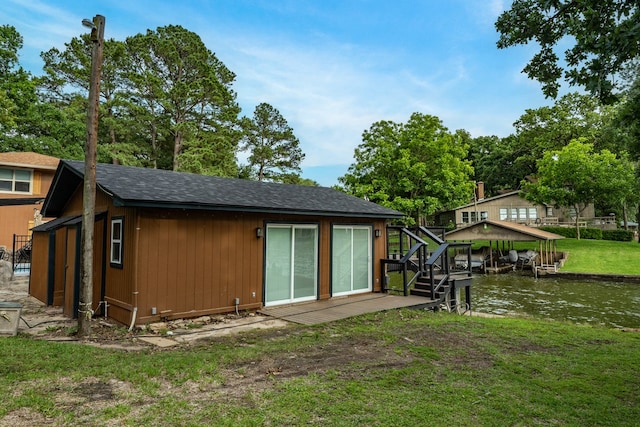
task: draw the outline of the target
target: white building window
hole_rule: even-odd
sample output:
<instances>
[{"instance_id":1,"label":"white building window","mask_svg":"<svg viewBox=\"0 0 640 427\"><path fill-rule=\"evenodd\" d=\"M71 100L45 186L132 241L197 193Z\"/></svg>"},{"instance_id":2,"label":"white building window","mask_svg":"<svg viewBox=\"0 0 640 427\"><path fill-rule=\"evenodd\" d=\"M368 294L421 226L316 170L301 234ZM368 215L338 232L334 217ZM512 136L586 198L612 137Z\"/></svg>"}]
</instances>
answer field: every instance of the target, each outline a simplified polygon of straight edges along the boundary
<instances>
[{"instance_id":1,"label":"white building window","mask_svg":"<svg viewBox=\"0 0 640 427\"><path fill-rule=\"evenodd\" d=\"M472 211L471 212L467 211L463 211L462 214L462 223L474 223L488 218L488 212L484 211L480 212Z\"/></svg>"},{"instance_id":2,"label":"white building window","mask_svg":"<svg viewBox=\"0 0 640 427\"><path fill-rule=\"evenodd\" d=\"M31 194L32 190L32 171L28 170L18 169L0 168L0 192Z\"/></svg>"},{"instance_id":3,"label":"white building window","mask_svg":"<svg viewBox=\"0 0 640 427\"><path fill-rule=\"evenodd\" d=\"M112 266L117 267L122 267L123 242L123 220L122 216L117 218L113 218L111 222L111 229L110 252L110 262Z\"/></svg>"}]
</instances>

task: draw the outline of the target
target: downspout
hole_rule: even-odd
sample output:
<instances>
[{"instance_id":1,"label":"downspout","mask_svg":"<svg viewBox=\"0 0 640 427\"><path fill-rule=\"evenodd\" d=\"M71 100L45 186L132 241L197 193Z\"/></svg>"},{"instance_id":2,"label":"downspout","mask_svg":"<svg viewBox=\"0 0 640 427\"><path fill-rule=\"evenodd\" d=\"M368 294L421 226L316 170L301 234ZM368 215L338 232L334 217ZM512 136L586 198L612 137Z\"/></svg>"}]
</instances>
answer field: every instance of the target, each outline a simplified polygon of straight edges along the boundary
<instances>
[{"instance_id":1,"label":"downspout","mask_svg":"<svg viewBox=\"0 0 640 427\"><path fill-rule=\"evenodd\" d=\"M134 265L133 290L133 299L134 304L132 312L130 326L128 330L132 331L135 325L137 315L138 307L138 251L139 241L140 221L140 217L137 208L135 212L136 220L135 236L134 245L134 255L133 259Z\"/></svg>"}]
</instances>

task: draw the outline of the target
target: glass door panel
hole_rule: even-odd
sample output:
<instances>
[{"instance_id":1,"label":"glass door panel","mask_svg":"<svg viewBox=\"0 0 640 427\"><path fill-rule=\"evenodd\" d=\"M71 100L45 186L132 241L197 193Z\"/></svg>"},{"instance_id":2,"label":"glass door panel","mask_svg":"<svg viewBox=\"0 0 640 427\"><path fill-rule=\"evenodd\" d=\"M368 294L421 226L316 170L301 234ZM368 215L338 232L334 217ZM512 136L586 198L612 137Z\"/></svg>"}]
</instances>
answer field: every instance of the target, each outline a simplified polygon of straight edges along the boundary
<instances>
[{"instance_id":1,"label":"glass door panel","mask_svg":"<svg viewBox=\"0 0 640 427\"><path fill-rule=\"evenodd\" d=\"M332 295L340 295L371 290L371 227L343 226L336 226L333 228L332 261Z\"/></svg>"},{"instance_id":2,"label":"glass door panel","mask_svg":"<svg viewBox=\"0 0 640 427\"><path fill-rule=\"evenodd\" d=\"M371 234L369 228L355 228L353 231L353 259L352 263L353 273L352 290L365 290L370 289L371 281L371 264L370 260L371 254L370 236Z\"/></svg>"},{"instance_id":3,"label":"glass door panel","mask_svg":"<svg viewBox=\"0 0 640 427\"><path fill-rule=\"evenodd\" d=\"M272 225L267 227L266 242L265 305L284 303L315 299L317 295L317 226Z\"/></svg>"},{"instance_id":4,"label":"glass door panel","mask_svg":"<svg viewBox=\"0 0 640 427\"><path fill-rule=\"evenodd\" d=\"M352 232L349 228L334 227L333 232L332 261L332 291L334 295L349 292L351 291L351 276L352 254L351 246Z\"/></svg>"},{"instance_id":5,"label":"glass door panel","mask_svg":"<svg viewBox=\"0 0 640 427\"><path fill-rule=\"evenodd\" d=\"M317 257L316 253L317 249L316 232L316 228L294 228L294 262L293 299L315 297L316 293L317 273L317 267L316 263Z\"/></svg>"},{"instance_id":6,"label":"glass door panel","mask_svg":"<svg viewBox=\"0 0 640 427\"><path fill-rule=\"evenodd\" d=\"M292 274L291 270L292 242L291 236L292 232L291 228L273 227L268 227L266 235L266 269L265 288L266 286L265 299L267 304L271 302L291 299L291 288Z\"/></svg>"}]
</instances>

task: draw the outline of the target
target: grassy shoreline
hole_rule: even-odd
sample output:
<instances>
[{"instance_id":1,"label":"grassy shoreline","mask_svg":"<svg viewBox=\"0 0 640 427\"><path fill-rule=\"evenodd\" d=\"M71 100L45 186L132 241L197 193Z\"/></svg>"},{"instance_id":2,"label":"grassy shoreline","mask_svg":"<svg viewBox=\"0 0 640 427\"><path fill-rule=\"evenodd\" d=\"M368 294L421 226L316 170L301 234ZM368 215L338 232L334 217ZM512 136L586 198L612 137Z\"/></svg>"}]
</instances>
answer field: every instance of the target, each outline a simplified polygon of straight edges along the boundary
<instances>
[{"instance_id":1,"label":"grassy shoreline","mask_svg":"<svg viewBox=\"0 0 640 427\"><path fill-rule=\"evenodd\" d=\"M404 309L374 313L316 326L290 325L281 329L253 331L233 336L224 336L170 350L148 349L133 352L77 343L57 343L38 340L26 335L0 338L0 424L14 427L40 425L79 425L286 426L317 425L344 426L487 425L590 425L635 426L640 418L640 377L637 366L640 349L640 332L533 319L471 317ZM567 263L566 269L597 268L601 274L627 256L625 265L640 255L640 246L615 242L614 256L603 263ZM570 251L570 261L611 249L608 242L559 240L557 249ZM123 339L136 339L122 327ZM634 264L624 271L639 273Z\"/></svg>"},{"instance_id":2,"label":"grassy shoreline","mask_svg":"<svg viewBox=\"0 0 640 427\"><path fill-rule=\"evenodd\" d=\"M560 271L580 273L604 274L640 275L640 245L636 242L619 242L615 241L576 239L566 238L557 241L557 251L568 253L567 261ZM538 242L514 242L514 249L519 250L538 250ZM489 241L478 241L473 244L474 249L484 246L489 246Z\"/></svg>"},{"instance_id":3,"label":"grassy shoreline","mask_svg":"<svg viewBox=\"0 0 640 427\"><path fill-rule=\"evenodd\" d=\"M599 425L633 426L640 416L640 378L636 369L640 346L640 334L608 329L537 320L480 318L404 309L370 314L313 327L293 326L273 331L256 331L236 336L223 337L180 350L127 353L84 345L43 342L23 337L0 339L0 425L196 425L266 425L399 426L432 425Z\"/></svg>"}]
</instances>

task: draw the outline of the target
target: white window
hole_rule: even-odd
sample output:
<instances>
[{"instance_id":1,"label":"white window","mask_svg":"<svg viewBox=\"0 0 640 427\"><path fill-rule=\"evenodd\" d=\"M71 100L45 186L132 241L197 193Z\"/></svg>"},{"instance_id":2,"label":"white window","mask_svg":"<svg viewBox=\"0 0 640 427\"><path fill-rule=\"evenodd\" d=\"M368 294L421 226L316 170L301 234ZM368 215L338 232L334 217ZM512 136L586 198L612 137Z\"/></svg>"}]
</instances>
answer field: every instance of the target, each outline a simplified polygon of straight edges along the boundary
<instances>
[{"instance_id":1,"label":"white window","mask_svg":"<svg viewBox=\"0 0 640 427\"><path fill-rule=\"evenodd\" d=\"M462 212L462 223L469 223L470 221L469 216L469 212Z\"/></svg>"},{"instance_id":2,"label":"white window","mask_svg":"<svg viewBox=\"0 0 640 427\"><path fill-rule=\"evenodd\" d=\"M505 221L508 220L508 209L506 208L500 208L499 211L499 218L501 221Z\"/></svg>"},{"instance_id":3,"label":"white window","mask_svg":"<svg viewBox=\"0 0 640 427\"><path fill-rule=\"evenodd\" d=\"M111 222L111 229L110 252L110 262L112 266L118 267L122 267L123 241L123 218L113 218Z\"/></svg>"},{"instance_id":4,"label":"white window","mask_svg":"<svg viewBox=\"0 0 640 427\"><path fill-rule=\"evenodd\" d=\"M529 219L533 220L537 219L537 209L534 207L530 207L529 210Z\"/></svg>"},{"instance_id":5,"label":"white window","mask_svg":"<svg viewBox=\"0 0 640 427\"><path fill-rule=\"evenodd\" d=\"M518 219L521 220L526 220L527 218L527 208L518 208Z\"/></svg>"},{"instance_id":6,"label":"white window","mask_svg":"<svg viewBox=\"0 0 640 427\"><path fill-rule=\"evenodd\" d=\"M488 218L488 212L486 211L481 211L480 214L480 220L487 220Z\"/></svg>"},{"instance_id":7,"label":"white window","mask_svg":"<svg viewBox=\"0 0 640 427\"><path fill-rule=\"evenodd\" d=\"M0 192L31 194L32 188L32 171L28 170L18 169L0 168Z\"/></svg>"}]
</instances>

